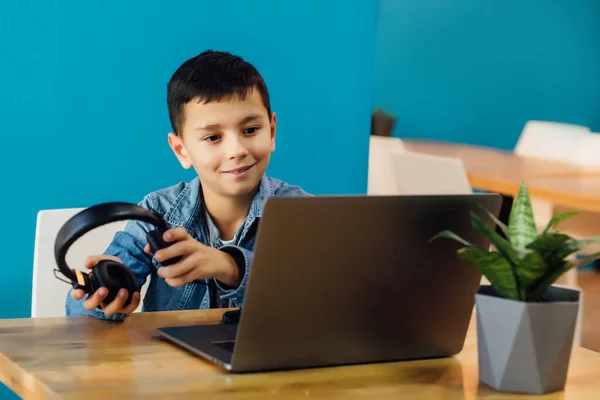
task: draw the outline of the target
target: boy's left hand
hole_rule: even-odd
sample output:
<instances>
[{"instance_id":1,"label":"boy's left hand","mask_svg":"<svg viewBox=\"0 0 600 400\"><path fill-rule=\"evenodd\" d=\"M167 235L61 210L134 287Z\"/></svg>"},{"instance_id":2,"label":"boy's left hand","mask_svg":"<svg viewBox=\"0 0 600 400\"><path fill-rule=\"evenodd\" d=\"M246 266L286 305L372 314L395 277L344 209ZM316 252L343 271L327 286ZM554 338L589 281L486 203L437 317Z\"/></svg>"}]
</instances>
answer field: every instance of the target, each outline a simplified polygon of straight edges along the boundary
<instances>
[{"instance_id":1,"label":"boy's left hand","mask_svg":"<svg viewBox=\"0 0 600 400\"><path fill-rule=\"evenodd\" d=\"M198 279L209 279L214 278L231 287L237 287L240 283L241 279L236 262L229 254L214 248L205 245L191 237L184 227L178 227L166 231L163 235L163 239L167 242L176 242L158 251L153 255L156 261L161 262L179 256L183 258L178 262L158 269L158 275L166 280L167 284L173 287L181 286ZM149 245L145 245L144 251L148 254L152 254Z\"/></svg>"}]
</instances>

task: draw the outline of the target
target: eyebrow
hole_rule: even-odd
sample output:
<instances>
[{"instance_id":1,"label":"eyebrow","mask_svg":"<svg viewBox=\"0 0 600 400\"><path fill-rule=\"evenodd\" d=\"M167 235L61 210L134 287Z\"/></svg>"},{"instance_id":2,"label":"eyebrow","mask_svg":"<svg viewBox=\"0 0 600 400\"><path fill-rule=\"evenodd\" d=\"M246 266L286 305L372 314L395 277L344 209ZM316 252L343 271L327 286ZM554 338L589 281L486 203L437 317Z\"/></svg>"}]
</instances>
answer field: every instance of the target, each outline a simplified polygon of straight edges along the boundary
<instances>
[{"instance_id":1,"label":"eyebrow","mask_svg":"<svg viewBox=\"0 0 600 400\"><path fill-rule=\"evenodd\" d=\"M239 125L242 125L262 118L262 115L258 114L252 114L243 118L239 123ZM196 130L202 131L205 130L210 130L217 129L221 127L221 125L217 123L218 124L211 124L197 127Z\"/></svg>"}]
</instances>

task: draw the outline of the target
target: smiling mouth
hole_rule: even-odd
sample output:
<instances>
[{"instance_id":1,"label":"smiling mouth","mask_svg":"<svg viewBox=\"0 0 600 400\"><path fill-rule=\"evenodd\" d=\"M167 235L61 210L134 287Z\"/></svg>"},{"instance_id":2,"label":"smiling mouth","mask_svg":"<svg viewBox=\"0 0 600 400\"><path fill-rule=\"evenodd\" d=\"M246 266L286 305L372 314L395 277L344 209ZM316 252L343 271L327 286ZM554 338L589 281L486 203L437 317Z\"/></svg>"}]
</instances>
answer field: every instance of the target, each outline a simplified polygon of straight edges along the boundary
<instances>
[{"instance_id":1,"label":"smiling mouth","mask_svg":"<svg viewBox=\"0 0 600 400\"><path fill-rule=\"evenodd\" d=\"M224 171L224 173L239 174L246 172L248 170L253 167L256 163L255 163L248 166L241 167L234 169L226 171Z\"/></svg>"}]
</instances>

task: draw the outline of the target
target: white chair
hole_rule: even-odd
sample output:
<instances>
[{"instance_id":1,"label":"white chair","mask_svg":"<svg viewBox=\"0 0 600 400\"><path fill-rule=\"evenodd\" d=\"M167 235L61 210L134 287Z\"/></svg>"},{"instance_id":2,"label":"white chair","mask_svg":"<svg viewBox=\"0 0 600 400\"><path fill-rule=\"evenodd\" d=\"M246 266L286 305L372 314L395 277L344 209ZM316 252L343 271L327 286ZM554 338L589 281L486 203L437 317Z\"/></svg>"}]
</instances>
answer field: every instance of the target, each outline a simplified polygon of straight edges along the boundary
<instances>
[{"instance_id":1,"label":"white chair","mask_svg":"<svg viewBox=\"0 0 600 400\"><path fill-rule=\"evenodd\" d=\"M424 194L463 194L472 193L472 189L464 166L461 159L406 151L400 138L391 137L382 137L372 135L370 141L368 168L368 195L394 195L405 194L409 195Z\"/></svg>"},{"instance_id":2,"label":"white chair","mask_svg":"<svg viewBox=\"0 0 600 400\"><path fill-rule=\"evenodd\" d=\"M600 133L591 132L579 142L579 148L572 160L576 164L583 166L600 167Z\"/></svg>"},{"instance_id":3,"label":"white chair","mask_svg":"<svg viewBox=\"0 0 600 400\"><path fill-rule=\"evenodd\" d=\"M600 135L591 132L588 127L578 125L546 121L539 121L533 120L526 123L514 149L514 153L523 157L537 158L564 162L573 165L600 165ZM564 207L556 205L551 202L532 198L532 204L538 229L543 229L547 223L557 212L557 207L564 211ZM579 236L577 232L571 230L570 235ZM575 270L570 275L570 279L574 278ZM572 224L572 220L561 224L563 227L565 223Z\"/></svg>"},{"instance_id":4,"label":"white chair","mask_svg":"<svg viewBox=\"0 0 600 400\"><path fill-rule=\"evenodd\" d=\"M546 121L539 121L533 120L526 123L514 149L514 153L523 157L537 158L565 162L573 165L588 166L600 166L600 134L591 132L588 127L578 125ZM565 211L566 208L547 201L531 198L538 229L542 230L550 219L559 212ZM579 232L580 228L573 228L582 221L581 215L576 222L574 219L565 222L561 226L570 226L569 230L571 235L578 237L588 233ZM586 212L586 216L597 220L598 217ZM575 271L569 275L572 280Z\"/></svg>"},{"instance_id":5,"label":"white chair","mask_svg":"<svg viewBox=\"0 0 600 400\"><path fill-rule=\"evenodd\" d=\"M514 153L521 156L566 162L572 165L587 166L600 166L600 134L591 132L589 128L578 125L545 121L527 121L514 149ZM566 232L575 237L589 236L591 232L600 233L597 223L591 223L600 219L597 213L584 212L580 211L580 215L562 223L561 227L567 228ZM553 216L560 212L575 209L566 207L550 202L532 198L532 203L538 229L542 229Z\"/></svg>"},{"instance_id":6,"label":"white chair","mask_svg":"<svg viewBox=\"0 0 600 400\"><path fill-rule=\"evenodd\" d=\"M396 193L396 184L393 172L394 168L391 153L405 152L403 143L401 139L394 137L388 137L371 135L369 144L368 167L368 174L367 195L383 195Z\"/></svg>"},{"instance_id":7,"label":"white chair","mask_svg":"<svg viewBox=\"0 0 600 400\"><path fill-rule=\"evenodd\" d=\"M581 149L581 142L590 136L590 128L578 125L546 121L539 121L533 120L526 123L514 149L514 153L525 157L538 158L573 163Z\"/></svg>"},{"instance_id":8,"label":"white chair","mask_svg":"<svg viewBox=\"0 0 600 400\"><path fill-rule=\"evenodd\" d=\"M473 192L464 166L461 160L457 158L446 157L421 153L409 152L392 154L393 170L393 174L395 183L398 193L402 194L417 195L439 195L462 194L470 194Z\"/></svg>"},{"instance_id":9,"label":"white chair","mask_svg":"<svg viewBox=\"0 0 600 400\"><path fill-rule=\"evenodd\" d=\"M65 222L84 208L70 208L66 209L44 210L38 211L37 218L35 240L33 270L31 317L50 317L65 316L65 300L71 285L56 279L54 271L57 267L54 254L54 244L58 232ZM94 229L80 237L67 251L66 259L67 263L71 268L85 271L84 261L88 255L101 254L107 248L115 233L124 228L127 221L117 221ZM141 292L142 298L145 293L148 283L148 279ZM136 311L141 311L141 302ZM58 271L57 276L64 278Z\"/></svg>"}]
</instances>

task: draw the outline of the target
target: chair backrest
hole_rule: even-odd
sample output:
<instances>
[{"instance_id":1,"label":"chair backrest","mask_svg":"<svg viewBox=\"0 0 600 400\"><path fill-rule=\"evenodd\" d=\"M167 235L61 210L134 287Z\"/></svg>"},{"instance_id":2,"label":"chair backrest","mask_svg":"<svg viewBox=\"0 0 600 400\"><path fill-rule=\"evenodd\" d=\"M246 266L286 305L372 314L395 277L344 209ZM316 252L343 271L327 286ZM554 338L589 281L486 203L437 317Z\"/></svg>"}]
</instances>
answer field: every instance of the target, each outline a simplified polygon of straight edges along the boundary
<instances>
[{"instance_id":1,"label":"chair backrest","mask_svg":"<svg viewBox=\"0 0 600 400\"><path fill-rule=\"evenodd\" d=\"M589 137L591 131L588 127L572 124L562 123L547 121L539 121L533 120L526 123L514 149L514 153L522 156L539 158L572 163L576 163L578 155L580 151L582 141Z\"/></svg>"},{"instance_id":2,"label":"chair backrest","mask_svg":"<svg viewBox=\"0 0 600 400\"><path fill-rule=\"evenodd\" d=\"M435 155L406 151L401 139L394 137L385 137L372 135L370 141L368 171L368 184L367 195L391 195L406 194L410 195L423 194L468 194L473 192L464 165L460 159Z\"/></svg>"},{"instance_id":3,"label":"chair backrest","mask_svg":"<svg viewBox=\"0 0 600 400\"><path fill-rule=\"evenodd\" d=\"M38 212L37 217L35 240L33 269L31 317L52 317L65 315L65 300L71 285L60 281L54 275L57 268L54 253L54 244L58 232L65 222L84 208L67 208L69 209L42 210ZM118 221L97 228L87 233L77 240L69 249L66 256L67 264L74 269L86 270L83 263L88 255L101 254L105 251L116 232L123 229L127 221ZM56 274L62 278L62 274Z\"/></svg>"},{"instance_id":4,"label":"chair backrest","mask_svg":"<svg viewBox=\"0 0 600 400\"><path fill-rule=\"evenodd\" d=\"M370 137L368 163L368 181L367 194L372 195L388 194L396 192L396 184L393 172L393 168L392 154L405 152L404 146L402 140L396 137L388 137L372 135Z\"/></svg>"},{"instance_id":5,"label":"chair backrest","mask_svg":"<svg viewBox=\"0 0 600 400\"><path fill-rule=\"evenodd\" d=\"M580 141L580 146L579 150L574 157L573 162L579 165L586 166L594 166L592 167L600 166L600 133L593 132L586 137Z\"/></svg>"},{"instance_id":6,"label":"chair backrest","mask_svg":"<svg viewBox=\"0 0 600 400\"><path fill-rule=\"evenodd\" d=\"M469 194L473 192L472 187L468 179L465 167L460 159L456 158L412 152L406 152L402 153L392 154L393 172L396 194L417 195Z\"/></svg>"}]
</instances>

